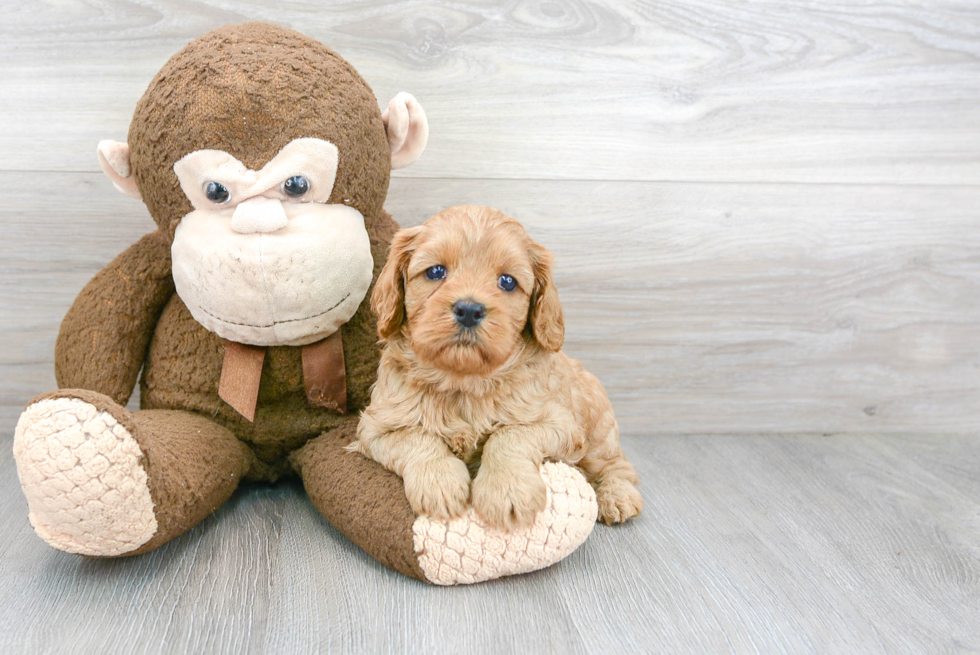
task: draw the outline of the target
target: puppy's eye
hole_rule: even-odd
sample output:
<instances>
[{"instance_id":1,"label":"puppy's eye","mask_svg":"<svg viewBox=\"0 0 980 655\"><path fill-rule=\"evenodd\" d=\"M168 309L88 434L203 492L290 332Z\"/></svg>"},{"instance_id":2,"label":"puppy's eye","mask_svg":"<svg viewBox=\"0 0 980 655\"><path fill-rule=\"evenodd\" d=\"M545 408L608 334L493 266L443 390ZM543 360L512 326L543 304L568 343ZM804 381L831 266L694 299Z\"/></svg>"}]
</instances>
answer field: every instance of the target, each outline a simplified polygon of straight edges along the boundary
<instances>
[{"instance_id":1,"label":"puppy's eye","mask_svg":"<svg viewBox=\"0 0 980 655\"><path fill-rule=\"evenodd\" d=\"M282 187L282 192L286 195L294 198L298 198L306 194L309 190L310 186L309 182L305 177L296 175L298 176L293 176L284 181Z\"/></svg>"},{"instance_id":2,"label":"puppy's eye","mask_svg":"<svg viewBox=\"0 0 980 655\"><path fill-rule=\"evenodd\" d=\"M230 194L225 186L217 182L212 182L205 183L205 193L208 200L220 204L226 203L230 199Z\"/></svg>"},{"instance_id":3,"label":"puppy's eye","mask_svg":"<svg viewBox=\"0 0 980 655\"><path fill-rule=\"evenodd\" d=\"M426 269L424 274L427 279L432 281L445 279L446 275L446 268L441 265L436 265Z\"/></svg>"},{"instance_id":4,"label":"puppy's eye","mask_svg":"<svg viewBox=\"0 0 980 655\"><path fill-rule=\"evenodd\" d=\"M516 289L518 285L516 279L509 275L505 274L499 277L498 282L498 286L503 290L508 292L512 292Z\"/></svg>"}]
</instances>

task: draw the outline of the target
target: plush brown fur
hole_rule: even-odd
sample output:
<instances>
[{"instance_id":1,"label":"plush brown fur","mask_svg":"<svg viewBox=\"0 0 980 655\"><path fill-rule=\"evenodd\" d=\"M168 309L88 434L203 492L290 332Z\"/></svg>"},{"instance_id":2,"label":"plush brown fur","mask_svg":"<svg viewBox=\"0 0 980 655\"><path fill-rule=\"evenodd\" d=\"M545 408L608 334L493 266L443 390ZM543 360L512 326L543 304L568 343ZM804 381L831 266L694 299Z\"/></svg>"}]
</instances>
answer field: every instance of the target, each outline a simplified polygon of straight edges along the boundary
<instances>
[{"instance_id":1,"label":"plush brown fur","mask_svg":"<svg viewBox=\"0 0 980 655\"><path fill-rule=\"evenodd\" d=\"M314 137L329 140L340 148L339 166L330 203L345 203L363 213L378 277L397 225L382 208L388 186L391 154L378 104L369 86L345 60L318 41L273 25L252 23L222 27L199 38L174 55L154 79L136 108L129 135L133 175L158 229L117 257L84 288L63 321L56 348L56 376L63 393L109 408L117 420L131 422L133 435L146 451L145 463L160 530L138 553L155 547L190 528L226 499L241 478L271 480L299 471L316 505L347 522L336 526L372 554L415 578L420 576L411 538L412 515L404 499L392 495L389 472L342 449L353 437L357 411L366 405L380 356L375 323L367 301L343 328L349 415L309 404L304 386L300 347L271 347L266 353L254 423L245 419L217 396L226 342L195 321L173 288L170 248L178 222L192 208L179 185L172 165L187 153L204 148L222 149L252 168L260 168L293 138ZM141 369L141 409L131 416L124 408ZM353 499L352 487L362 495Z\"/></svg>"},{"instance_id":2,"label":"plush brown fur","mask_svg":"<svg viewBox=\"0 0 980 655\"><path fill-rule=\"evenodd\" d=\"M348 204L363 213L370 234L379 225L388 223L382 209L390 176L390 150L377 101L370 87L350 64L327 46L296 32L263 22L224 26L203 35L174 55L156 75L136 107L128 138L134 175L143 199L160 229L172 239L178 221L193 208L180 189L171 164L190 152L201 149L216 149L226 152L256 171L298 135L328 140L339 148L340 161L330 202Z\"/></svg>"},{"instance_id":3,"label":"plush brown fur","mask_svg":"<svg viewBox=\"0 0 980 655\"><path fill-rule=\"evenodd\" d=\"M390 151L377 102L369 86L345 60L321 43L289 30L261 23L221 27L195 40L171 58L153 80L137 106L129 133L133 173L144 201L160 229L129 248L85 287L63 322L56 349L56 375L60 386L100 391L125 405L141 368L141 407L145 409L183 409L207 415L251 446L257 458L248 477L272 480L291 470L286 456L311 438L344 422L344 416L306 402L299 347L273 347L266 356L255 421L250 423L217 396L225 341L196 322L175 292L170 270L170 245L179 219L193 208L179 186L172 164L191 151L207 148L222 149L253 168L259 168L296 137L325 138L339 146L340 160L331 202L348 204L364 214L378 277L396 224L382 208L390 174ZM369 304L365 301L343 329L350 415L366 405L380 355Z\"/></svg>"},{"instance_id":4,"label":"plush brown fur","mask_svg":"<svg viewBox=\"0 0 980 655\"><path fill-rule=\"evenodd\" d=\"M551 275L552 255L531 239L517 221L491 208L460 206L440 212L421 226L399 231L371 299L385 347L370 404L359 423L357 449L403 477L408 500L416 512L447 518L461 514L469 502L492 525L508 529L529 524L546 503L546 490L537 468L544 458L578 465L597 490L600 519L609 524L626 520L640 513L643 501L634 486L639 479L619 446L618 427L609 401L598 379L560 351L564 334L562 311ZM463 299L484 304L487 317L474 329L462 329L452 313L453 304ZM428 280L423 272L438 264L448 270L445 280ZM502 273L516 278L519 287L508 293L497 285ZM468 466L478 469L472 487Z\"/></svg>"},{"instance_id":5,"label":"plush brown fur","mask_svg":"<svg viewBox=\"0 0 980 655\"><path fill-rule=\"evenodd\" d=\"M55 547L96 556L134 555L151 550L188 530L229 498L241 479L270 480L298 473L314 505L344 534L380 561L408 575L426 580L416 548L415 518L398 476L346 447L355 439L357 412L367 404L380 357L376 323L365 300L342 329L349 414L309 403L305 387L300 347L269 347L264 356L254 421L247 420L218 396L226 342L197 322L175 291L171 250L177 225L192 208L173 170L174 164L188 153L204 149L221 149L252 169L259 169L293 139L311 137L331 141L340 153L330 204L346 204L362 213L374 262L373 279L377 281L397 225L383 209L392 159L416 156L424 140L391 148L374 94L349 64L322 44L292 31L261 23L222 27L199 38L172 57L148 87L133 116L128 147L112 147L118 156L129 151L129 165L106 171L112 179L125 178L124 189L143 198L158 228L109 263L81 292L62 323L55 354L59 393L34 399L56 415L25 411L15 439L15 452L47 453L53 460L73 452L63 439L64 425L77 426L88 408L103 414L85 427L102 435L112 424L113 439L98 440L107 448L135 441L155 522L152 534L128 551L105 547L128 517L102 512L85 512L86 546L44 531L62 524L81 499L52 504L47 493L53 462L30 460L32 509L41 512L39 534ZM541 311L539 341L561 345L560 312ZM141 411L131 413L124 408L141 370ZM470 582L506 574L496 566L466 572ZM93 498L119 498L115 490L93 483ZM112 470L111 479L141 479L131 470ZM458 553L449 548L443 565L459 565ZM424 117L416 107L416 137L424 131ZM552 556L564 557L570 545L556 545ZM86 438L80 448L94 449L97 440ZM540 305L546 309L549 295L542 289ZM547 557L533 558L537 567L545 565ZM494 555L525 555L518 549ZM55 492L68 494L60 480Z\"/></svg>"}]
</instances>

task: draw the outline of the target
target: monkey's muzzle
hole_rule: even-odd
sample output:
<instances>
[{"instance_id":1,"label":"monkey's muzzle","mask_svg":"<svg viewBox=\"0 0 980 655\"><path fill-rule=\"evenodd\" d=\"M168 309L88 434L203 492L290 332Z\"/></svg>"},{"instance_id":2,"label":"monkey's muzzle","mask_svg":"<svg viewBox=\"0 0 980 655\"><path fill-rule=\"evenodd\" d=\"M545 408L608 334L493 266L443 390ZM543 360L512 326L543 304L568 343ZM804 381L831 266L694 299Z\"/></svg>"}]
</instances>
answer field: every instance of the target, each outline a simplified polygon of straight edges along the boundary
<instances>
[{"instance_id":1,"label":"monkey's muzzle","mask_svg":"<svg viewBox=\"0 0 980 655\"><path fill-rule=\"evenodd\" d=\"M275 199L255 197L223 212L193 211L178 224L172 248L174 280L178 294L197 322L225 339L258 346L305 345L329 336L351 318L367 293L374 268L369 239L361 212L344 205L315 203L285 204ZM278 229L271 229L284 220L286 224Z\"/></svg>"}]
</instances>

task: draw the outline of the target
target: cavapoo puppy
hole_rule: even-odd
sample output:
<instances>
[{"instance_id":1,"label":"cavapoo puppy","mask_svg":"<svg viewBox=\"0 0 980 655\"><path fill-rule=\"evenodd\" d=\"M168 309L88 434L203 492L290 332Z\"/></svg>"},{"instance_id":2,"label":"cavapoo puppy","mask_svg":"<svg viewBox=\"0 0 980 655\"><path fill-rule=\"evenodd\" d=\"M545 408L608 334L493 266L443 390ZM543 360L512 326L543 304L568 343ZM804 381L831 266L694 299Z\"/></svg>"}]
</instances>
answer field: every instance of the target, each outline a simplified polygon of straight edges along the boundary
<instances>
[{"instance_id":1,"label":"cavapoo puppy","mask_svg":"<svg viewBox=\"0 0 980 655\"><path fill-rule=\"evenodd\" d=\"M371 300L385 346L369 407L363 412L354 448L401 476L414 512L447 519L461 514L469 504L490 524L505 529L528 525L546 505L546 489L538 468L545 458L579 466L596 490L601 521L614 524L638 515L642 507L636 472L621 450L614 412L600 382L577 362L560 352L564 336L563 314L551 275L552 255L531 239L517 221L490 207L460 206L441 211L421 226L401 230L392 242L389 258L377 281ZM470 467L477 472L471 485Z\"/></svg>"}]
</instances>

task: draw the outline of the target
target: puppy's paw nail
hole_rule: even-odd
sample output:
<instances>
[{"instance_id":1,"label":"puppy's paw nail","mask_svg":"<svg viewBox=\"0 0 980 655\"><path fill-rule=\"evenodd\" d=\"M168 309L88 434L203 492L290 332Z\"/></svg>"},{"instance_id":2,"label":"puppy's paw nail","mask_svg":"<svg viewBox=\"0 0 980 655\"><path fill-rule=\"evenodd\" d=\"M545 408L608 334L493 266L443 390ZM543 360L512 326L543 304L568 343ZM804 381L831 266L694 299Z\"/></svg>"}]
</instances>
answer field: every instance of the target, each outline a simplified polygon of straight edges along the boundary
<instances>
[{"instance_id":1,"label":"puppy's paw nail","mask_svg":"<svg viewBox=\"0 0 980 655\"><path fill-rule=\"evenodd\" d=\"M507 531L533 524L537 514L547 506L547 491L546 486L540 475L531 466L527 472L508 471L491 475L481 472L473 483L473 505L478 514L490 525Z\"/></svg>"},{"instance_id":2,"label":"puppy's paw nail","mask_svg":"<svg viewBox=\"0 0 980 655\"><path fill-rule=\"evenodd\" d=\"M467 509L470 491L470 479L468 469L462 461L454 457L447 457L427 462L412 472L406 472L405 480L406 494L413 509L418 514L441 518L453 518L460 515Z\"/></svg>"},{"instance_id":3,"label":"puppy's paw nail","mask_svg":"<svg viewBox=\"0 0 980 655\"><path fill-rule=\"evenodd\" d=\"M618 478L612 478L603 481L596 490L597 495L599 518L603 523L612 524L626 521L638 515L642 510L643 503L640 493L631 482Z\"/></svg>"}]
</instances>

